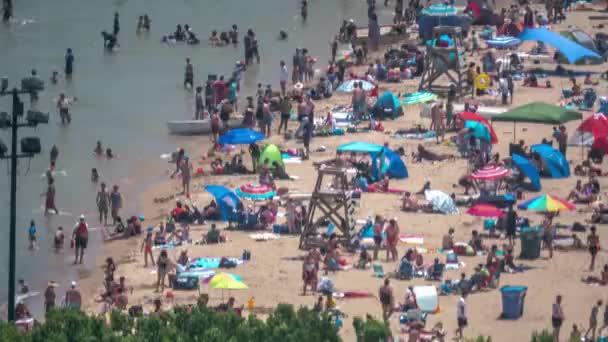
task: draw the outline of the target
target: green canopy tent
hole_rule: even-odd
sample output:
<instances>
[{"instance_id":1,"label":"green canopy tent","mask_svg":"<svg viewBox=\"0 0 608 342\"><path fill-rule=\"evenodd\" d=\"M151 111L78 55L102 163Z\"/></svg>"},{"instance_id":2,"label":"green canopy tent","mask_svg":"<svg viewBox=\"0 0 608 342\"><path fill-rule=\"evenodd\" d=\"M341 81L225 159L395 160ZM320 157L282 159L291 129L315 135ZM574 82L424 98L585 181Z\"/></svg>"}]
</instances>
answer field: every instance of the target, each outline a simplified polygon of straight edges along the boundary
<instances>
[{"instance_id":1,"label":"green canopy tent","mask_svg":"<svg viewBox=\"0 0 608 342\"><path fill-rule=\"evenodd\" d=\"M534 102L518 107L499 115L492 117L492 121L514 122L514 131L513 133L515 141L516 135L515 127L517 122L539 123L556 125L565 123L570 121L582 119L582 114L576 111L562 107L541 102Z\"/></svg>"}]
</instances>

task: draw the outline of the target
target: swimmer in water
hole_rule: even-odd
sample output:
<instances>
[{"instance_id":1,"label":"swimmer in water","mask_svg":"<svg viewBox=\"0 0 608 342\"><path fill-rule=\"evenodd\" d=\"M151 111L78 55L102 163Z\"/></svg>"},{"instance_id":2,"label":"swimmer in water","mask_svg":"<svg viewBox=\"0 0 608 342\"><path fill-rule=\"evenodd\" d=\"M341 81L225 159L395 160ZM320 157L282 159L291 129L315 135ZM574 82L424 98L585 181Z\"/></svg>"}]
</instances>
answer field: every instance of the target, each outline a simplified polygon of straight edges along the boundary
<instances>
[{"instance_id":1,"label":"swimmer in water","mask_svg":"<svg viewBox=\"0 0 608 342\"><path fill-rule=\"evenodd\" d=\"M213 46L217 46L221 45L221 42L217 34L217 31L215 30L213 30L210 37L209 38L209 43Z\"/></svg>"},{"instance_id":2,"label":"swimmer in water","mask_svg":"<svg viewBox=\"0 0 608 342\"><path fill-rule=\"evenodd\" d=\"M303 21L306 21L307 17L307 0L302 0L301 7L301 16Z\"/></svg>"},{"instance_id":3,"label":"swimmer in water","mask_svg":"<svg viewBox=\"0 0 608 342\"><path fill-rule=\"evenodd\" d=\"M96 168L92 168L91 173L91 182L93 183L97 183L99 179L99 175L97 170Z\"/></svg>"},{"instance_id":4,"label":"swimmer in water","mask_svg":"<svg viewBox=\"0 0 608 342\"><path fill-rule=\"evenodd\" d=\"M106 158L109 159L113 159L114 157L113 153L111 148L107 148L109 149L106 149Z\"/></svg>"},{"instance_id":5,"label":"swimmer in water","mask_svg":"<svg viewBox=\"0 0 608 342\"><path fill-rule=\"evenodd\" d=\"M150 31L151 21L148 15L146 13L143 18L143 29L147 32L149 32Z\"/></svg>"},{"instance_id":6,"label":"swimmer in water","mask_svg":"<svg viewBox=\"0 0 608 342\"><path fill-rule=\"evenodd\" d=\"M283 30L280 30L278 39L282 41L285 40L287 40L288 36L287 32Z\"/></svg>"},{"instance_id":7,"label":"swimmer in water","mask_svg":"<svg viewBox=\"0 0 608 342\"><path fill-rule=\"evenodd\" d=\"M54 247L56 252L58 253L63 247L64 243L64 238L65 240L63 229L62 227L58 227L56 234L55 232L54 243Z\"/></svg>"},{"instance_id":8,"label":"swimmer in water","mask_svg":"<svg viewBox=\"0 0 608 342\"><path fill-rule=\"evenodd\" d=\"M233 45L237 45L238 43L238 29L237 25L233 24L232 27L232 28L229 33L229 37Z\"/></svg>"},{"instance_id":9,"label":"swimmer in water","mask_svg":"<svg viewBox=\"0 0 608 342\"><path fill-rule=\"evenodd\" d=\"M140 15L138 18L136 30L137 33L140 33L144 28L144 19L143 15Z\"/></svg>"},{"instance_id":10,"label":"swimmer in water","mask_svg":"<svg viewBox=\"0 0 608 342\"><path fill-rule=\"evenodd\" d=\"M53 84L57 84L58 82L58 72L57 70L53 70L52 75L50 79L51 83Z\"/></svg>"},{"instance_id":11,"label":"swimmer in water","mask_svg":"<svg viewBox=\"0 0 608 342\"><path fill-rule=\"evenodd\" d=\"M230 42L230 40L227 32L224 31L220 33L220 40L222 45L228 45Z\"/></svg>"},{"instance_id":12,"label":"swimmer in water","mask_svg":"<svg viewBox=\"0 0 608 342\"><path fill-rule=\"evenodd\" d=\"M104 41L104 48L108 51L113 51L114 48L118 45L117 43L116 36L105 31L101 31L101 34Z\"/></svg>"},{"instance_id":13,"label":"swimmer in water","mask_svg":"<svg viewBox=\"0 0 608 342\"><path fill-rule=\"evenodd\" d=\"M94 150L94 152L97 156L101 156L103 153L103 149L101 141L97 141L96 146Z\"/></svg>"},{"instance_id":14,"label":"swimmer in water","mask_svg":"<svg viewBox=\"0 0 608 342\"><path fill-rule=\"evenodd\" d=\"M55 163L58 157L59 153L59 151L56 145L53 145L50 152L50 161L53 165Z\"/></svg>"}]
</instances>

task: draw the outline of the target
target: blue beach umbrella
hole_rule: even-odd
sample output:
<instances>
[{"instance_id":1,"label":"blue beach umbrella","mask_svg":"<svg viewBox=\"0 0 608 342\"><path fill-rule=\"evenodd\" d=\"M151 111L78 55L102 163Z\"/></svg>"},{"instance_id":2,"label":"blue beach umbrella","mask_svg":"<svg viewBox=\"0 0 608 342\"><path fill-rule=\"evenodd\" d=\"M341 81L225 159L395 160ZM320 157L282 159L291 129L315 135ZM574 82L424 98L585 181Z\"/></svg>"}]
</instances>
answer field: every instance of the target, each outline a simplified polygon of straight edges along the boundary
<instances>
[{"instance_id":1,"label":"blue beach umbrella","mask_svg":"<svg viewBox=\"0 0 608 342\"><path fill-rule=\"evenodd\" d=\"M422 13L423 15L432 16L452 16L457 14L457 9L453 6L448 5L444 4L434 4L424 9L423 9Z\"/></svg>"},{"instance_id":2,"label":"blue beach umbrella","mask_svg":"<svg viewBox=\"0 0 608 342\"><path fill-rule=\"evenodd\" d=\"M437 95L430 92L422 91L420 92L411 93L405 94L403 95L404 99L402 100L402 104L407 105L411 105L415 104L422 103L434 100L437 98Z\"/></svg>"},{"instance_id":3,"label":"blue beach umbrella","mask_svg":"<svg viewBox=\"0 0 608 342\"><path fill-rule=\"evenodd\" d=\"M541 189L540 174L537 168L526 158L518 154L514 153L511 157L514 164L522 173L530 179L531 183L536 191L542 190Z\"/></svg>"},{"instance_id":4,"label":"blue beach umbrella","mask_svg":"<svg viewBox=\"0 0 608 342\"><path fill-rule=\"evenodd\" d=\"M264 135L260 132L254 131L248 128L236 128L231 130L227 132L219 138L219 143L222 144L241 145L245 145L253 143L264 139Z\"/></svg>"},{"instance_id":5,"label":"blue beach umbrella","mask_svg":"<svg viewBox=\"0 0 608 342\"><path fill-rule=\"evenodd\" d=\"M336 90L336 91L349 93L354 91L354 83L357 83L362 82L363 90L366 91L370 91L374 88L373 84L367 81L363 80L348 80L341 84Z\"/></svg>"}]
</instances>

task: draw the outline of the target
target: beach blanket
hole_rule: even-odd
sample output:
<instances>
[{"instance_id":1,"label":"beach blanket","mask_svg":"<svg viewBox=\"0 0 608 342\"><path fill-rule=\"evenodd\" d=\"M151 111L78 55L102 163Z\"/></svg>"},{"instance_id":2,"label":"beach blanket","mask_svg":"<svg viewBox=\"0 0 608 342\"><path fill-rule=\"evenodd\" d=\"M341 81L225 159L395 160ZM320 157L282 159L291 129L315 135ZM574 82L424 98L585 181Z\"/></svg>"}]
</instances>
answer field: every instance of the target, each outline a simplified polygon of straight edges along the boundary
<instances>
[{"instance_id":1,"label":"beach blanket","mask_svg":"<svg viewBox=\"0 0 608 342\"><path fill-rule=\"evenodd\" d=\"M177 273L177 277L197 277L200 279L205 279L211 277L217 273L213 270L209 270L206 269L202 270L191 270L180 272Z\"/></svg>"},{"instance_id":2,"label":"beach blanket","mask_svg":"<svg viewBox=\"0 0 608 342\"><path fill-rule=\"evenodd\" d=\"M399 238L400 241L409 244L420 245L424 244L424 239L422 235L410 234L406 234L408 235L400 235Z\"/></svg>"},{"instance_id":3,"label":"beach blanket","mask_svg":"<svg viewBox=\"0 0 608 342\"><path fill-rule=\"evenodd\" d=\"M437 135L435 131L429 131L425 133L417 133L397 134L393 135L393 138L398 139L402 139L423 140L430 140L435 139Z\"/></svg>"},{"instance_id":4,"label":"beach blanket","mask_svg":"<svg viewBox=\"0 0 608 342\"><path fill-rule=\"evenodd\" d=\"M337 299L343 299L362 298L366 298L375 297L372 293L360 292L352 291L349 291L345 292L335 292L333 293L333 297Z\"/></svg>"},{"instance_id":5,"label":"beach blanket","mask_svg":"<svg viewBox=\"0 0 608 342\"><path fill-rule=\"evenodd\" d=\"M249 237L254 240L257 241L263 241L274 240L280 238L280 236L276 234L272 233L258 233L256 234L250 234Z\"/></svg>"},{"instance_id":6,"label":"beach blanket","mask_svg":"<svg viewBox=\"0 0 608 342\"><path fill-rule=\"evenodd\" d=\"M458 262L456 263L446 263L445 265L445 269L448 270L457 270L466 266L467 265L463 262Z\"/></svg>"},{"instance_id":7,"label":"beach blanket","mask_svg":"<svg viewBox=\"0 0 608 342\"><path fill-rule=\"evenodd\" d=\"M191 262L188 266L188 270L199 269L212 269L219 268L221 258L197 258ZM242 259L234 258L228 258L227 260L230 262L236 263L236 265L240 265L244 262Z\"/></svg>"}]
</instances>

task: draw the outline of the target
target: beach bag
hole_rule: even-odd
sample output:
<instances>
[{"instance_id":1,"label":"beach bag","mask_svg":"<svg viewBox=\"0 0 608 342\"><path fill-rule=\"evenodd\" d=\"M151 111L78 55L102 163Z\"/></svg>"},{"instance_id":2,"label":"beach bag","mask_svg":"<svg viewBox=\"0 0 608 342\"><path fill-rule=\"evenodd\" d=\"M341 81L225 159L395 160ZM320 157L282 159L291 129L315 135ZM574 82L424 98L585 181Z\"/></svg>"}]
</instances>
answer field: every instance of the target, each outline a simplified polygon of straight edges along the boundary
<instances>
[{"instance_id":1,"label":"beach bag","mask_svg":"<svg viewBox=\"0 0 608 342\"><path fill-rule=\"evenodd\" d=\"M177 275L173 283L173 289L180 290L191 290L198 289L199 285L199 278L196 276L181 276Z\"/></svg>"},{"instance_id":2,"label":"beach bag","mask_svg":"<svg viewBox=\"0 0 608 342\"><path fill-rule=\"evenodd\" d=\"M242 255L242 259L245 260L250 260L251 258L251 252L248 250L244 250Z\"/></svg>"},{"instance_id":3,"label":"beach bag","mask_svg":"<svg viewBox=\"0 0 608 342\"><path fill-rule=\"evenodd\" d=\"M221 261L220 259L219 267L222 268L235 268L237 265L237 263L224 257L222 257Z\"/></svg>"}]
</instances>

